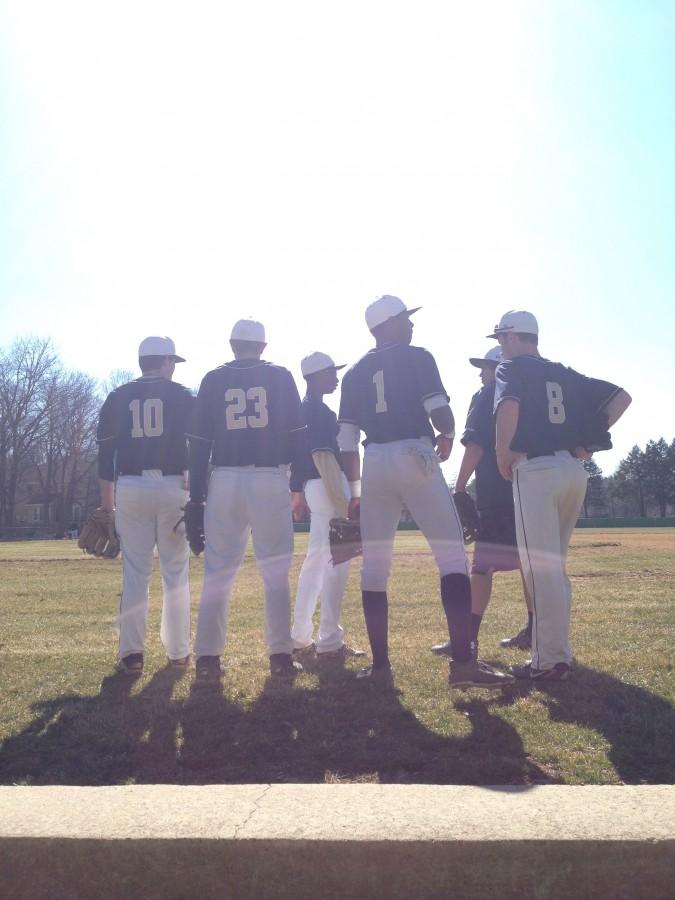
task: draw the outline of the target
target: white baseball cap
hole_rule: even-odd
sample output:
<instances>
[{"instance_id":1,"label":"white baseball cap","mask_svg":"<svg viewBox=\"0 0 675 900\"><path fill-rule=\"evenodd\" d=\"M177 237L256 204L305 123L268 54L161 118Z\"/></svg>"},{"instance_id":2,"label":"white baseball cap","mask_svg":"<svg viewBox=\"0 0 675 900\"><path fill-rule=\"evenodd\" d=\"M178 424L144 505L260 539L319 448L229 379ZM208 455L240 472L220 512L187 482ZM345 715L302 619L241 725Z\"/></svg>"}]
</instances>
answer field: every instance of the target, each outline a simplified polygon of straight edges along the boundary
<instances>
[{"instance_id":1,"label":"white baseball cap","mask_svg":"<svg viewBox=\"0 0 675 900\"><path fill-rule=\"evenodd\" d=\"M302 359L301 364L301 371L303 376L311 375L324 370L331 369L339 370L345 368L344 364L337 366L329 355L318 351L314 351Z\"/></svg>"},{"instance_id":2,"label":"white baseball cap","mask_svg":"<svg viewBox=\"0 0 675 900\"><path fill-rule=\"evenodd\" d=\"M486 365L494 365L496 367L502 360L502 354L500 345L492 348L485 354L484 358L470 358L469 361L473 366L480 368L486 367Z\"/></svg>"},{"instance_id":3,"label":"white baseball cap","mask_svg":"<svg viewBox=\"0 0 675 900\"><path fill-rule=\"evenodd\" d=\"M410 316L422 307L417 307L412 309L408 309L400 298L392 295L382 295L374 301L367 307L365 315L367 326L371 331L391 318L395 317L404 313Z\"/></svg>"},{"instance_id":4,"label":"white baseball cap","mask_svg":"<svg viewBox=\"0 0 675 900\"><path fill-rule=\"evenodd\" d=\"M234 340L258 343L266 343L265 330L263 324L253 319L252 318L238 320L233 327L229 340Z\"/></svg>"},{"instance_id":5,"label":"white baseball cap","mask_svg":"<svg viewBox=\"0 0 675 900\"><path fill-rule=\"evenodd\" d=\"M168 356L176 363L185 361L186 360L176 354L174 341L170 338L165 336L148 336L140 343L138 351L138 357L153 356Z\"/></svg>"},{"instance_id":6,"label":"white baseball cap","mask_svg":"<svg viewBox=\"0 0 675 900\"><path fill-rule=\"evenodd\" d=\"M500 334L508 332L538 335L538 324L534 315L528 311L522 310L512 310L505 313L495 327L493 333L486 336L489 338L495 338Z\"/></svg>"}]
</instances>

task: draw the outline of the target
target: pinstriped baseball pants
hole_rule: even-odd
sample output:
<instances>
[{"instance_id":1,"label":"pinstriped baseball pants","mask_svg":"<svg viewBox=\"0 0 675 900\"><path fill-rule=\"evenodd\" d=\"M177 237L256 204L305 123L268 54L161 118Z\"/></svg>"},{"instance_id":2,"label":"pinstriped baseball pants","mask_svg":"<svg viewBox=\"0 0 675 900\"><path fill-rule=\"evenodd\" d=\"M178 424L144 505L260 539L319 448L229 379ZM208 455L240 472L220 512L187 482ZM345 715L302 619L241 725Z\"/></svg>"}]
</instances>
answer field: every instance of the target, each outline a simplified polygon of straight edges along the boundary
<instances>
[{"instance_id":1,"label":"pinstriped baseball pants","mask_svg":"<svg viewBox=\"0 0 675 900\"><path fill-rule=\"evenodd\" d=\"M522 569L533 599L532 665L537 669L547 669L560 662L570 664L573 658L569 638L572 590L565 566L570 540L584 500L588 477L582 463L566 451L558 451L554 455L521 460L514 468L513 485L518 546Z\"/></svg>"},{"instance_id":2,"label":"pinstriped baseball pants","mask_svg":"<svg viewBox=\"0 0 675 900\"><path fill-rule=\"evenodd\" d=\"M395 534L403 507L407 508L429 543L441 576L454 573L468 574L468 564L463 542L462 530L449 489L442 474L440 462L429 439L411 439L379 444L369 443L365 449L362 481L361 526L363 549L363 562L361 584L363 591L386 591L391 567Z\"/></svg>"}]
</instances>

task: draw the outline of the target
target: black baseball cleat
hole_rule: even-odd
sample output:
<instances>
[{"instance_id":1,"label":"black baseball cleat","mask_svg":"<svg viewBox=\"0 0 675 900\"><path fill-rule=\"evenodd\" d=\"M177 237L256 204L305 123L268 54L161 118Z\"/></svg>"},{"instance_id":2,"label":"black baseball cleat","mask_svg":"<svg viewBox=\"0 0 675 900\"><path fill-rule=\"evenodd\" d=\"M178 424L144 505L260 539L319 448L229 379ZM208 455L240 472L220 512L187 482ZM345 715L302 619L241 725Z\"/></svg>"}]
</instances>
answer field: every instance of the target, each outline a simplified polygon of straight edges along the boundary
<instances>
[{"instance_id":1,"label":"black baseball cleat","mask_svg":"<svg viewBox=\"0 0 675 900\"><path fill-rule=\"evenodd\" d=\"M537 681L564 681L569 678L570 670L570 666L565 663L557 663L553 667L546 669L533 669L531 661L521 666L512 666L509 670L515 678L524 680Z\"/></svg>"},{"instance_id":2,"label":"black baseball cleat","mask_svg":"<svg viewBox=\"0 0 675 900\"><path fill-rule=\"evenodd\" d=\"M504 648L513 648L523 650L531 650L531 630L527 625L517 634L510 638L505 638L500 641L500 646Z\"/></svg>"},{"instance_id":3,"label":"black baseball cleat","mask_svg":"<svg viewBox=\"0 0 675 900\"><path fill-rule=\"evenodd\" d=\"M115 670L119 673L132 677L138 677L142 674L143 670L144 661L142 653L133 653L119 659L115 666Z\"/></svg>"},{"instance_id":4,"label":"black baseball cleat","mask_svg":"<svg viewBox=\"0 0 675 900\"><path fill-rule=\"evenodd\" d=\"M224 672L224 668L221 663L219 656L202 656L197 658L195 667L196 671L195 683L200 686L217 684L221 679Z\"/></svg>"},{"instance_id":5,"label":"black baseball cleat","mask_svg":"<svg viewBox=\"0 0 675 900\"><path fill-rule=\"evenodd\" d=\"M383 666L369 666L358 671L356 675L356 679L366 682L383 685L391 685L393 682L393 668L389 665Z\"/></svg>"},{"instance_id":6,"label":"black baseball cleat","mask_svg":"<svg viewBox=\"0 0 675 900\"><path fill-rule=\"evenodd\" d=\"M270 673L272 677L279 678L293 678L298 674L303 671L303 667L299 662L294 661L290 653L278 653L270 655Z\"/></svg>"},{"instance_id":7,"label":"black baseball cleat","mask_svg":"<svg viewBox=\"0 0 675 900\"><path fill-rule=\"evenodd\" d=\"M467 662L461 662L451 661L450 666L448 680L450 688L467 688L471 687L486 688L503 687L514 683L514 676L492 668L486 663L472 659Z\"/></svg>"}]
</instances>

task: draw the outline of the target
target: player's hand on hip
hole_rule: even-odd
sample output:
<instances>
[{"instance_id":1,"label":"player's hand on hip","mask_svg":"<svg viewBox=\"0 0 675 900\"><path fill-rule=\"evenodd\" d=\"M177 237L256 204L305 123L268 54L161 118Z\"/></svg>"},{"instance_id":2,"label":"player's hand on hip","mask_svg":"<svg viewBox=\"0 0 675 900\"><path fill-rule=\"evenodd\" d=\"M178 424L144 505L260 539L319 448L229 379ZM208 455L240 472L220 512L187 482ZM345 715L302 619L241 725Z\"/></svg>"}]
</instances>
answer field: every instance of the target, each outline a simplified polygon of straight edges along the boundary
<instances>
[{"instance_id":1,"label":"player's hand on hip","mask_svg":"<svg viewBox=\"0 0 675 900\"><path fill-rule=\"evenodd\" d=\"M304 492L292 492L291 507L294 521L299 522L305 521L310 516L310 510L305 497Z\"/></svg>"},{"instance_id":2,"label":"player's hand on hip","mask_svg":"<svg viewBox=\"0 0 675 900\"><path fill-rule=\"evenodd\" d=\"M441 434L436 436L435 442L437 455L442 462L448 459L452 451L453 445L453 439Z\"/></svg>"},{"instance_id":3,"label":"player's hand on hip","mask_svg":"<svg viewBox=\"0 0 675 900\"><path fill-rule=\"evenodd\" d=\"M361 497L354 497L350 499L348 509L348 518L358 520L360 517L360 507Z\"/></svg>"},{"instance_id":4,"label":"player's hand on hip","mask_svg":"<svg viewBox=\"0 0 675 900\"><path fill-rule=\"evenodd\" d=\"M497 463L500 474L506 480L513 481L513 468L520 460L524 458L524 454L518 453L511 450L501 450L497 449Z\"/></svg>"}]
</instances>

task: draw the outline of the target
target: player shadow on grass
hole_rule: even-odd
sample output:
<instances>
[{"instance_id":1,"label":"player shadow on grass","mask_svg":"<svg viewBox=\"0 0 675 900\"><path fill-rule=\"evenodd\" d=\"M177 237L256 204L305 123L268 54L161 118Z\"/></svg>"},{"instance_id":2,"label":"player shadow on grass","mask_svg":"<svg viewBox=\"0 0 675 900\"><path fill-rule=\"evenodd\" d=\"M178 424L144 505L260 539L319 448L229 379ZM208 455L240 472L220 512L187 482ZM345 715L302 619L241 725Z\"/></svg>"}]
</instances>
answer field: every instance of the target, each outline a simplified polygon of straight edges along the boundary
<instances>
[{"instance_id":1,"label":"player shadow on grass","mask_svg":"<svg viewBox=\"0 0 675 900\"><path fill-rule=\"evenodd\" d=\"M258 697L246 711L234 705L220 689L194 689L181 712L183 780L189 783L233 783L375 781L386 783L530 784L550 781L549 777L527 758L518 731L498 716L492 714L484 699L470 699L463 706L467 726L459 736L445 736L427 728L402 702L397 688L371 685L355 680L355 673L338 664L314 660L305 667L319 679L318 687L309 689L268 680ZM441 681L440 691L448 690Z\"/></svg>"},{"instance_id":2,"label":"player shadow on grass","mask_svg":"<svg viewBox=\"0 0 675 900\"><path fill-rule=\"evenodd\" d=\"M34 703L31 708L37 717L21 732L7 739L0 747L0 783L93 785L98 784L121 784L134 781L172 781L176 753L175 739L178 717L172 695L175 683L180 673L166 667L155 673L138 693L132 693L135 680L119 675L105 676L98 695L88 696L69 694Z\"/></svg>"},{"instance_id":3,"label":"player shadow on grass","mask_svg":"<svg viewBox=\"0 0 675 900\"><path fill-rule=\"evenodd\" d=\"M447 700L464 719L452 722L458 733L446 736L425 726L405 705L405 696L394 687L379 687L357 681L352 669L316 660L306 667L319 683L310 688L267 680L262 693L249 705L228 696L227 674L224 685L207 690L191 688L187 699L172 698L179 672L164 668L139 685L121 675L104 677L97 696L65 695L33 704L34 720L20 733L7 739L0 748L0 783L67 784L181 783L185 784L273 782L378 781L383 783L512 784L550 783L555 780L527 757L518 730L496 713L528 692L528 686L518 686L501 694L447 694ZM675 724L672 707L660 697L601 672L578 665L573 680L562 684L536 685L545 697L552 720L592 729L604 735L610 745L608 756L621 780L630 783L675 781L672 748L675 744ZM439 680L439 692L448 688Z\"/></svg>"},{"instance_id":4,"label":"player shadow on grass","mask_svg":"<svg viewBox=\"0 0 675 900\"><path fill-rule=\"evenodd\" d=\"M497 700L499 706L508 705L531 690L541 691L545 696L551 720L593 730L604 736L609 745L607 755L621 781L628 784L655 783L675 783L675 709L668 701L638 686L624 682L604 672L576 664L569 680L562 683L540 683L535 686L519 685Z\"/></svg>"},{"instance_id":5,"label":"player shadow on grass","mask_svg":"<svg viewBox=\"0 0 675 900\"><path fill-rule=\"evenodd\" d=\"M192 687L186 699L173 698L174 686L181 673L165 668L139 683L120 675L105 676L98 694L90 697L68 694L33 704L34 720L20 733L7 739L0 749L0 783L54 784L215 783L360 781L440 783L529 783L549 780L527 757L516 729L490 712L486 701L473 699L465 703L466 729L460 724L458 736L445 736L426 727L402 702L398 689L358 683L353 672L341 665L318 662L307 668L317 676L319 686L308 688L268 679L261 694L248 706L227 695L227 684L206 690ZM441 681L438 690L448 690Z\"/></svg>"}]
</instances>

